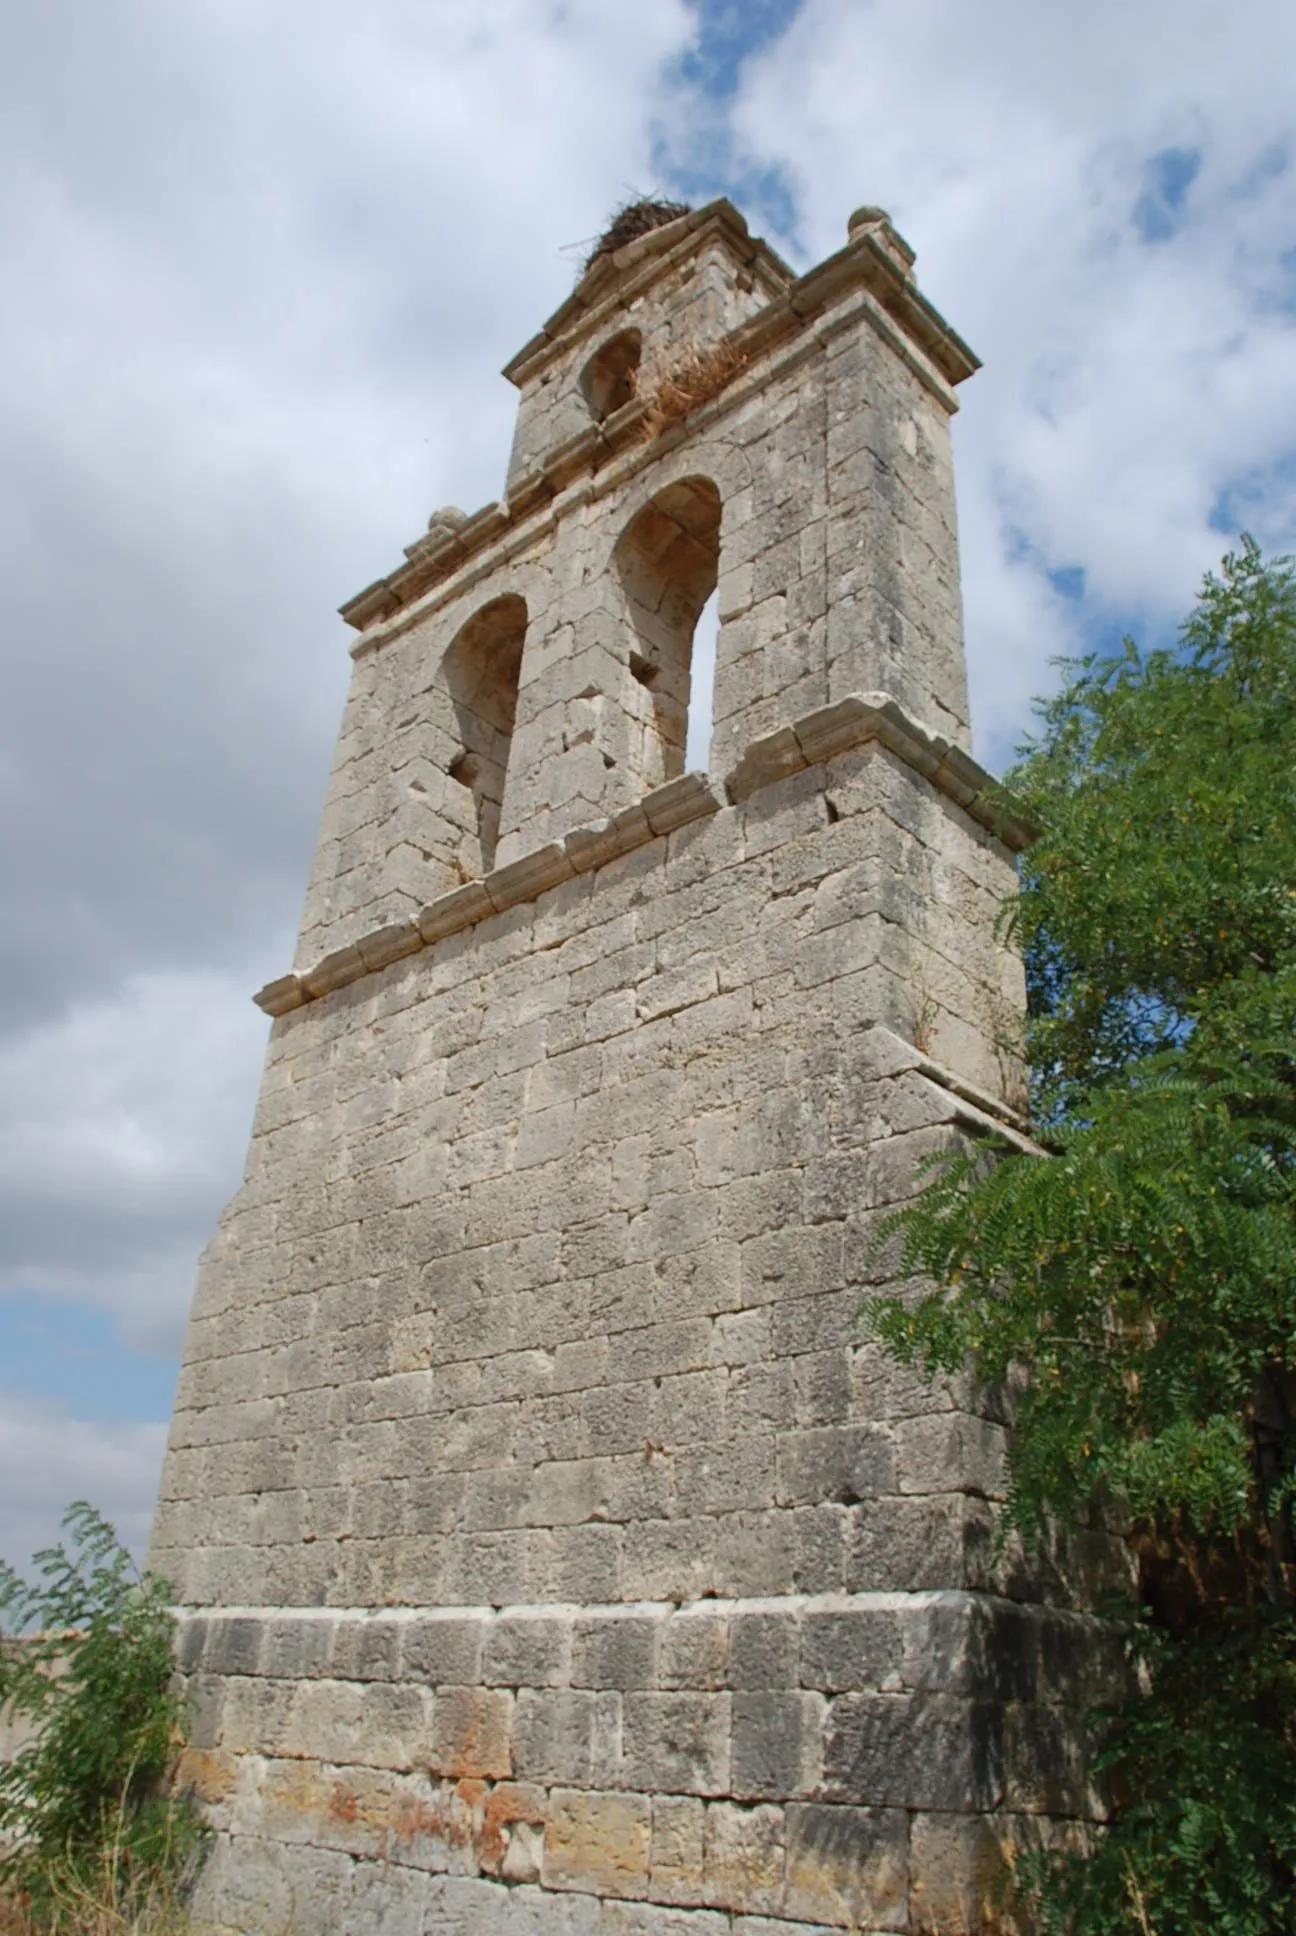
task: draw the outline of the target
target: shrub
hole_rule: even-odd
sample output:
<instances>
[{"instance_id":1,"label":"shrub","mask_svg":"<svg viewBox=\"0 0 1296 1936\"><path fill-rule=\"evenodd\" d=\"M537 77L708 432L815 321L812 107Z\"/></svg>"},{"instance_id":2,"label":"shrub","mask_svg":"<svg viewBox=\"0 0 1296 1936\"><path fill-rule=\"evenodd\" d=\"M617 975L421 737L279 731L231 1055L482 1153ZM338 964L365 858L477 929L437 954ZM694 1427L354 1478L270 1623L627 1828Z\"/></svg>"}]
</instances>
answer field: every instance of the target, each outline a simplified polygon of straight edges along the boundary
<instances>
[{"instance_id":1,"label":"shrub","mask_svg":"<svg viewBox=\"0 0 1296 1936\"><path fill-rule=\"evenodd\" d=\"M1043 711L1044 730L1009 777L1009 793L1044 832L1023 863L1014 920L1026 951L1035 1114L1054 1155L945 1162L901 1216L905 1272L930 1280L928 1295L880 1301L874 1322L894 1353L935 1373L969 1364L986 1386L1020 1377L1005 1520L1025 1535L1098 1517L1128 1527L1138 1578L1132 1694L1107 1721L1099 1766L1112 1794L1111 1820L1091 1855L1066 1854L1027 1866L1024 1881L1051 1936L1296 1936L1296 762L1296 566L1245 541L1206 584L1176 648L1083 659Z\"/></svg>"},{"instance_id":2,"label":"shrub","mask_svg":"<svg viewBox=\"0 0 1296 1936\"><path fill-rule=\"evenodd\" d=\"M201 1830L189 1801L170 1792L167 1780L182 1738L182 1702L173 1684L172 1627L166 1582L138 1571L109 1524L87 1504L78 1501L63 1518L69 1540L35 1555L33 1582L0 1561L0 1705L28 1737L9 1763L0 1766L0 1884L13 1927L65 1936L173 1925L184 1881L196 1861Z\"/></svg>"}]
</instances>

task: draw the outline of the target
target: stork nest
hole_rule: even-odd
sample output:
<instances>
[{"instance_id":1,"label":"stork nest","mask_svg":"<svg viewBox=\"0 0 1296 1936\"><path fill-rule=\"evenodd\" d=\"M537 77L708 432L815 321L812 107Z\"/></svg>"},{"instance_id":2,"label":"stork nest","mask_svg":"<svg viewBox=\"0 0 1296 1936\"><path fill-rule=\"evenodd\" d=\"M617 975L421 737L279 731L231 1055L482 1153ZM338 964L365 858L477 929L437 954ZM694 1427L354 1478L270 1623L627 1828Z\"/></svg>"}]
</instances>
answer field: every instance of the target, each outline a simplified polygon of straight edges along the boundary
<instances>
[{"instance_id":1,"label":"stork nest","mask_svg":"<svg viewBox=\"0 0 1296 1936\"><path fill-rule=\"evenodd\" d=\"M615 252L641 236L691 213L691 207L684 203L644 198L628 202L615 211L610 223L583 264L583 272L587 272L601 257Z\"/></svg>"}]
</instances>

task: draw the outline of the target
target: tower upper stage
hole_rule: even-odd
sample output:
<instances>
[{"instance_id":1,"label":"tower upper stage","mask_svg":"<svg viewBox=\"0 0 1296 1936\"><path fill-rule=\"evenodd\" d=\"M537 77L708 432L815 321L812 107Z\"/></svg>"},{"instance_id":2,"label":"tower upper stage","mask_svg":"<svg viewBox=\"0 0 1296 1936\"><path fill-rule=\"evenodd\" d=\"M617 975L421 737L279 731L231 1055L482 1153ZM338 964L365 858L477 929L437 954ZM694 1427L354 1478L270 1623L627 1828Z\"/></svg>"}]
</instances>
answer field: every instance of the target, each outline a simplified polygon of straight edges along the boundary
<instances>
[{"instance_id":1,"label":"tower upper stage","mask_svg":"<svg viewBox=\"0 0 1296 1936\"><path fill-rule=\"evenodd\" d=\"M976 360L915 287L911 252L879 210L860 210L845 248L799 279L722 199L597 258L571 296L507 368L521 395L506 498L471 515L439 511L399 568L344 605L357 661L296 962L307 976L326 957L580 828L624 812L683 772L694 625L709 597L719 593L711 772L722 778L755 740L853 693L884 694L955 749L968 737L949 423L956 385Z\"/></svg>"}]
</instances>

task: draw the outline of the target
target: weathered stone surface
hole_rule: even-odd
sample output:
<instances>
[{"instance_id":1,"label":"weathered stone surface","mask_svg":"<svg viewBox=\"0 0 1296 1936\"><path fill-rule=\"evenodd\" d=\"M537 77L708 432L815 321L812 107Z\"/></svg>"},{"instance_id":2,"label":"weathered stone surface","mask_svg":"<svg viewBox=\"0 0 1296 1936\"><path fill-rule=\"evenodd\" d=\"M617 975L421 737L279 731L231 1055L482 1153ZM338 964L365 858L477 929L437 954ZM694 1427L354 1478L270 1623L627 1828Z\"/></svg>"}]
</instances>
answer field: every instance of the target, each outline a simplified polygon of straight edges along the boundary
<instances>
[{"instance_id":1,"label":"weathered stone surface","mask_svg":"<svg viewBox=\"0 0 1296 1936\"><path fill-rule=\"evenodd\" d=\"M1023 1811L1092 1814L1080 1764L1072 1661L1115 1651L1102 1621L971 1592L944 1592L624 1606L523 1605L451 1619L443 1612L185 1616L180 1651L191 1677L196 1721L184 1771L221 1831L253 1823L270 1838L397 1864L735 1915L765 1913L797 1926L903 1930L910 1909L972 1901L1008 1846L1023 1839ZM471 1685L424 1687L410 1663L439 1661L474 1676ZM573 1685L492 1686L499 1674L569 1677ZM661 1687L668 1673L690 1691ZM365 1674L395 1677L366 1687Z\"/></svg>"},{"instance_id":2,"label":"weathered stone surface","mask_svg":"<svg viewBox=\"0 0 1296 1936\"><path fill-rule=\"evenodd\" d=\"M1074 1555L1045 1575L993 1545L1005 1427L958 1379L932 1389L865 1340L860 1303L898 1280L883 1220L920 1186L924 1161L999 1126L1029 1156L1018 1053L1023 974L995 927L1025 832L985 807L967 739L948 415L971 356L915 294L906 251L883 217L860 218L844 251L800 282L719 203L602 261L510 370L522 393L509 503L438 527L347 611L363 627L293 973L258 998L275 1019L246 1177L201 1266L152 1551L181 1600L178 1646L194 1714L185 1768L214 1829L198 1910L214 1932L379 1929L404 1936L756 1936L977 1928L991 1871L1031 1817L1088 1812L1075 1718L1113 1668L1093 1618L1063 1611ZM715 590L720 623L711 778L683 772L693 624ZM648 437L653 389L685 350L722 348L714 396L656 441ZM592 369L635 370L641 390L599 414Z\"/></svg>"},{"instance_id":3,"label":"weathered stone surface","mask_svg":"<svg viewBox=\"0 0 1296 1936\"><path fill-rule=\"evenodd\" d=\"M650 1805L643 1796L560 1789L552 1793L542 1881L550 1888L571 1888L615 1896L641 1895L647 1878L651 1823Z\"/></svg>"},{"instance_id":4,"label":"weathered stone surface","mask_svg":"<svg viewBox=\"0 0 1296 1936\"><path fill-rule=\"evenodd\" d=\"M254 998L262 1010L273 1017L285 1014L302 1005L309 997L298 974L291 973L277 978L264 986Z\"/></svg>"},{"instance_id":5,"label":"weathered stone surface","mask_svg":"<svg viewBox=\"0 0 1296 1936\"><path fill-rule=\"evenodd\" d=\"M794 1917L840 1927L903 1930L909 1927L907 1890L910 1861L908 1822L900 1811L832 1807L816 1804L795 1804L788 1809L787 1887L782 1906Z\"/></svg>"}]
</instances>

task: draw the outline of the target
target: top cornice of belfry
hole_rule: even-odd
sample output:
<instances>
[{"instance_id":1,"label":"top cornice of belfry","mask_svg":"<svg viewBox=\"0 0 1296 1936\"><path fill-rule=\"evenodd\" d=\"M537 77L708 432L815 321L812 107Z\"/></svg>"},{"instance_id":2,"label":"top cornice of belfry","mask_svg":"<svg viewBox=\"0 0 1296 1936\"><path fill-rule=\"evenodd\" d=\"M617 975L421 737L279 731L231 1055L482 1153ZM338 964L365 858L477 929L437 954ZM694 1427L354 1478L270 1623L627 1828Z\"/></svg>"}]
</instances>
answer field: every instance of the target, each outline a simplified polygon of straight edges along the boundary
<instances>
[{"instance_id":1,"label":"top cornice of belfry","mask_svg":"<svg viewBox=\"0 0 1296 1936\"><path fill-rule=\"evenodd\" d=\"M644 233L617 250L596 255L573 292L501 372L519 388L557 356L587 335L597 334L611 314L714 237L723 242L741 265L751 270L773 298L781 294L796 281L795 273L763 239L751 236L745 218L727 198L719 198L697 210Z\"/></svg>"},{"instance_id":2,"label":"top cornice of belfry","mask_svg":"<svg viewBox=\"0 0 1296 1936\"><path fill-rule=\"evenodd\" d=\"M607 330L641 291L670 274L717 237L767 295L763 304L725 337L742 365L741 373L715 400L699 409L694 425L734 406L761 387L775 358L797 355L800 342L831 327L831 317L866 316L947 410L958 408L952 388L980 368L979 360L916 286L913 252L880 208L861 207L849 219L847 245L799 278L763 240L750 236L743 216L723 197L594 260L573 293L503 371L519 389L582 341ZM594 420L551 452L505 501L486 505L467 519L459 512L435 513L427 533L405 548L405 562L341 605L341 615L362 637L351 646L354 653L371 649L415 617L429 597L442 596L463 570L483 571L497 547L574 480L618 459L645 462L645 399L637 396L607 420Z\"/></svg>"},{"instance_id":3,"label":"top cornice of belfry","mask_svg":"<svg viewBox=\"0 0 1296 1936\"><path fill-rule=\"evenodd\" d=\"M788 309L789 319L808 320L853 283L870 287L889 313L951 385L963 381L980 367L979 359L920 291L914 276L914 252L881 208L861 207L850 218L847 245L800 277L762 238L752 236L740 211L726 198L718 198L699 209L648 232L612 253L597 255L574 291L505 367L503 374L519 388L585 337L598 335L632 298L693 255L712 237L721 241L767 292L770 310Z\"/></svg>"}]
</instances>

